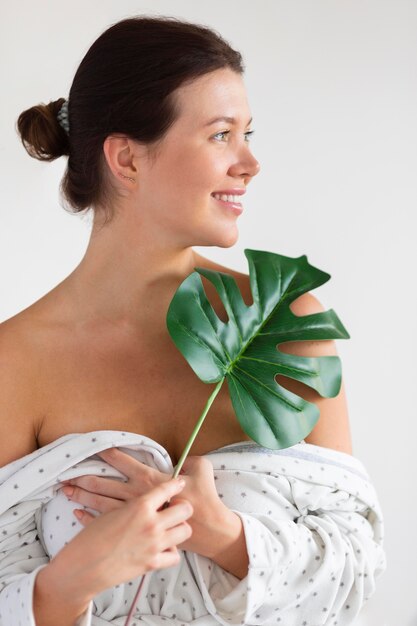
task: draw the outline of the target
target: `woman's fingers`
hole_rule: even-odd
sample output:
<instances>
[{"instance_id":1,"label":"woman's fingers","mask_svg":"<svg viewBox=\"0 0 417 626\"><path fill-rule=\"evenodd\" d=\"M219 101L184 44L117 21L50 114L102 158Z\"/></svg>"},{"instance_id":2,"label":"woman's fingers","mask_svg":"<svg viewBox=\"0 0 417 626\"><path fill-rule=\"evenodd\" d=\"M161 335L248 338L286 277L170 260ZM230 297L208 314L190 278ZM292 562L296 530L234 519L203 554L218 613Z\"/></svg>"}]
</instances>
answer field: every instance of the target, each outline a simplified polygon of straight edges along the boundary
<instances>
[{"instance_id":1,"label":"woman's fingers","mask_svg":"<svg viewBox=\"0 0 417 626\"><path fill-rule=\"evenodd\" d=\"M192 534L192 530L190 525L184 521L178 525L165 531L162 541L161 549L168 548L172 546L177 546L183 543L189 539Z\"/></svg>"},{"instance_id":2,"label":"woman's fingers","mask_svg":"<svg viewBox=\"0 0 417 626\"><path fill-rule=\"evenodd\" d=\"M104 456L103 459L108 462L121 472L127 478L123 479L116 477L102 477L94 475L82 475L66 481L62 481L63 487L72 486L99 495L126 501L146 493L160 483L169 480L169 475L158 471L132 458L128 455L115 448L111 448L97 454ZM81 502L78 498L82 492L78 490L71 494L69 490L64 490L64 492L73 499Z\"/></svg>"},{"instance_id":3,"label":"woman's fingers","mask_svg":"<svg viewBox=\"0 0 417 626\"><path fill-rule=\"evenodd\" d=\"M188 519L192 516L193 512L193 507L188 501L183 499L179 500L176 499L174 502L171 502L169 507L164 509L159 512L159 518L163 528L168 529L173 527Z\"/></svg>"},{"instance_id":4,"label":"woman's fingers","mask_svg":"<svg viewBox=\"0 0 417 626\"><path fill-rule=\"evenodd\" d=\"M88 491L73 485L68 486L64 486L62 490L69 500L82 504L102 513L106 513L122 506L125 501L114 498L112 498Z\"/></svg>"},{"instance_id":5,"label":"woman's fingers","mask_svg":"<svg viewBox=\"0 0 417 626\"><path fill-rule=\"evenodd\" d=\"M121 500L126 500L136 496L131 491L127 483L118 478L111 477L105 478L93 475L84 475L72 479L65 484L64 491L67 495L71 495L66 487L73 486L75 490L80 488L86 491L111 498L115 498ZM76 491L72 495L79 494L80 490Z\"/></svg>"},{"instance_id":6,"label":"woman's fingers","mask_svg":"<svg viewBox=\"0 0 417 626\"><path fill-rule=\"evenodd\" d=\"M152 510L158 510L168 501L173 497L181 492L185 485L185 481L182 479L176 478L165 481L154 487L140 498L141 500L145 501Z\"/></svg>"},{"instance_id":7,"label":"woman's fingers","mask_svg":"<svg viewBox=\"0 0 417 626\"><path fill-rule=\"evenodd\" d=\"M73 513L80 523L84 526L86 526L92 522L96 519L92 514L84 510L80 509L74 509Z\"/></svg>"},{"instance_id":8,"label":"woman's fingers","mask_svg":"<svg viewBox=\"0 0 417 626\"><path fill-rule=\"evenodd\" d=\"M112 498L88 491L75 485L65 485L62 490L69 500L73 501L88 507L101 513L107 513L123 506L126 501ZM145 498L148 503L149 509L155 511L163 507L163 505L182 490L186 483L181 479L171 479L154 488L143 496L139 496L139 499ZM164 529L186 519L192 515L192 506L185 499L171 507L166 509L166 515L161 519Z\"/></svg>"},{"instance_id":9,"label":"woman's fingers","mask_svg":"<svg viewBox=\"0 0 417 626\"><path fill-rule=\"evenodd\" d=\"M161 539L160 552L172 550L180 543L184 543L192 534L191 526L185 520L191 517L193 513L193 507L186 499L175 499L168 508L163 509L156 511L157 517L157 522L163 532ZM176 495L183 487L180 480L174 479L154 489L150 498L148 495L148 506L156 507L161 501L161 498L165 502ZM73 512L83 526L87 526L97 518L87 511L80 509L75 509ZM102 497L96 503L97 510L101 510L104 514L106 511L106 500L110 500ZM108 510L123 506L126 503L121 502L115 507L112 499L113 507L107 509ZM85 498L90 498L92 494L85 493ZM153 495L153 504L149 503ZM90 508L94 508L89 502Z\"/></svg>"},{"instance_id":10,"label":"woman's fingers","mask_svg":"<svg viewBox=\"0 0 417 626\"><path fill-rule=\"evenodd\" d=\"M150 467L115 447L113 447L97 453L102 459L114 467L127 477L132 478L138 474L142 477L147 479L156 477L160 472Z\"/></svg>"},{"instance_id":11,"label":"woman's fingers","mask_svg":"<svg viewBox=\"0 0 417 626\"><path fill-rule=\"evenodd\" d=\"M157 570L167 568L176 565L180 562L180 555L175 546L174 548L168 549L155 555L151 563L151 570Z\"/></svg>"}]
</instances>

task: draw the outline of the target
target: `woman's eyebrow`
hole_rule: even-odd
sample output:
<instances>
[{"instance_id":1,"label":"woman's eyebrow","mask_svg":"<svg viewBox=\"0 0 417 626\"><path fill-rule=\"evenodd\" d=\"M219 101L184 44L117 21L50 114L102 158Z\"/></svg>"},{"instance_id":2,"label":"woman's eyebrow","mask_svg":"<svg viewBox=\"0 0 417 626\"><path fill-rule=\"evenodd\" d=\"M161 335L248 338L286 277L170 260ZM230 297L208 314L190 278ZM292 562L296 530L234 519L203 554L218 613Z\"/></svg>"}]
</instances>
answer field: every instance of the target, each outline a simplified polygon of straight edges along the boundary
<instances>
[{"instance_id":1,"label":"woman's eyebrow","mask_svg":"<svg viewBox=\"0 0 417 626\"><path fill-rule=\"evenodd\" d=\"M222 117L218 117L211 120L204 125L207 126L214 124L214 123L224 121L231 124L235 124L237 120L233 117L223 116ZM250 119L247 124L247 126L249 126L254 118L250 118Z\"/></svg>"}]
</instances>

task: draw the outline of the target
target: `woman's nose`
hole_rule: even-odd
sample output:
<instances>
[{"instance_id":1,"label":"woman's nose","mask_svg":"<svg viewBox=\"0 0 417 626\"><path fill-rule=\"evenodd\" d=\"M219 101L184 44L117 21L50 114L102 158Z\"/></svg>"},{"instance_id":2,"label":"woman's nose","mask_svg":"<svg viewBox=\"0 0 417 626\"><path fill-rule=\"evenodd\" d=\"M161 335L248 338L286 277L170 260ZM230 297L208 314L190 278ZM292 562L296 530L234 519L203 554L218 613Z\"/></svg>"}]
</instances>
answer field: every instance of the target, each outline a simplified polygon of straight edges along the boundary
<instances>
[{"instance_id":1,"label":"woman's nose","mask_svg":"<svg viewBox=\"0 0 417 626\"><path fill-rule=\"evenodd\" d=\"M261 168L260 169L260 164L252 154L253 162L252 173L249 175L253 176L257 175L259 172Z\"/></svg>"},{"instance_id":2,"label":"woman's nose","mask_svg":"<svg viewBox=\"0 0 417 626\"><path fill-rule=\"evenodd\" d=\"M247 177L251 178L255 176L259 173L260 169L260 164L251 152L249 148L247 148L244 154L242 154L241 158L231 167L233 175Z\"/></svg>"}]
</instances>

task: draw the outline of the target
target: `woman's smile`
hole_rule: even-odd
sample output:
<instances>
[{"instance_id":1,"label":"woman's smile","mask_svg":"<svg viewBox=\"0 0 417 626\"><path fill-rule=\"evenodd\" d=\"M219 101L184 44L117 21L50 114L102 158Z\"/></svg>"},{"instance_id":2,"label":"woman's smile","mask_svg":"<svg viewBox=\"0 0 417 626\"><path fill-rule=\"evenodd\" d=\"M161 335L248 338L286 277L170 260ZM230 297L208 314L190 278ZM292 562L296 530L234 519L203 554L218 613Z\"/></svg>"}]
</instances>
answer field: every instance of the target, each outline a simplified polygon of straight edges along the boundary
<instances>
[{"instance_id":1,"label":"woman's smile","mask_svg":"<svg viewBox=\"0 0 417 626\"><path fill-rule=\"evenodd\" d=\"M243 207L241 203L237 201L237 196L221 194L222 195L216 194L212 194L213 199L217 202L217 204L229 211L233 212L237 216L243 212Z\"/></svg>"}]
</instances>

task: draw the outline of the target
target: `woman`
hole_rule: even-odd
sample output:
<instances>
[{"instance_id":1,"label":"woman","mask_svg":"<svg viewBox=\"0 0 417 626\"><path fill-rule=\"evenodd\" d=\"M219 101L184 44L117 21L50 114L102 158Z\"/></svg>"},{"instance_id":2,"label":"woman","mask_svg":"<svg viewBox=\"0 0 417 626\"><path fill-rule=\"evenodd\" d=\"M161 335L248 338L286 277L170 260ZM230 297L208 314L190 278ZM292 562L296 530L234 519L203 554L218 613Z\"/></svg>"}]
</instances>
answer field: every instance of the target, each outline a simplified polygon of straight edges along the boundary
<instances>
[{"instance_id":1,"label":"woman","mask_svg":"<svg viewBox=\"0 0 417 626\"><path fill-rule=\"evenodd\" d=\"M68 98L30 108L19 116L18 129L28 153L45 161L69 155L61 190L75 212L94 208L94 221L88 249L76 270L44 297L0 326L1 434L9 444L2 454L4 498L5 562L1 567L0 624L72 625L124 624L140 575L152 569L135 608L134 622L208 625L221 624L351 624L383 566L380 511L363 467L352 455L344 387L336 398L323 398L302 384L279 376L277 382L320 406L320 420L304 444L295 445L288 456L270 453L250 442L237 421L224 385L185 465L183 491L169 476L210 394L173 344L166 328L166 310L180 282L198 266L227 272L234 276L247 303L252 301L248 276L219 265L197 254L191 246L232 246L237 240L237 218L242 209L240 197L260 167L249 146L251 115L242 78L242 57L211 29L169 18L138 17L117 22L95 41L78 67ZM336 355L334 341L289 343L283 351L309 356ZM309 292L292 303L293 313L303 316L324 309ZM220 299L209 281L202 279L208 297L221 320L228 319ZM333 485L335 464L343 472L337 488ZM167 510L160 504L181 492ZM323 475L310 474L321 465ZM25 485L25 498L17 493Z\"/></svg>"}]
</instances>

